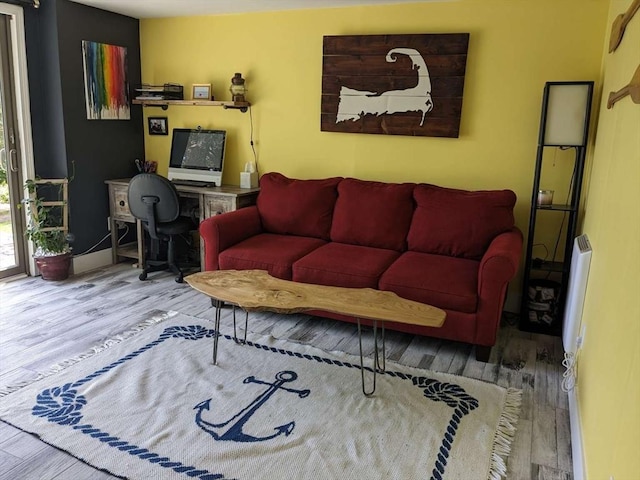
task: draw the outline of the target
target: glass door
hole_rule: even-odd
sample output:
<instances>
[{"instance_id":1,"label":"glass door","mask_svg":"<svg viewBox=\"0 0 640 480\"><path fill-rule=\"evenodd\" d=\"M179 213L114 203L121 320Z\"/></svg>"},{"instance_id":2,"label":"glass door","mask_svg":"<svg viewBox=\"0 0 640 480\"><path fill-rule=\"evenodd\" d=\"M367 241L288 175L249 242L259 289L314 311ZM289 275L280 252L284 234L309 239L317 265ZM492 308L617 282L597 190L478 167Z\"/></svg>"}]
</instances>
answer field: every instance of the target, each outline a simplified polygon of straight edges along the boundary
<instances>
[{"instance_id":1,"label":"glass door","mask_svg":"<svg viewBox=\"0 0 640 480\"><path fill-rule=\"evenodd\" d=\"M10 16L0 14L0 279L26 272L24 224L23 215L19 207L22 195L21 158L17 136L16 105L10 30Z\"/></svg>"}]
</instances>

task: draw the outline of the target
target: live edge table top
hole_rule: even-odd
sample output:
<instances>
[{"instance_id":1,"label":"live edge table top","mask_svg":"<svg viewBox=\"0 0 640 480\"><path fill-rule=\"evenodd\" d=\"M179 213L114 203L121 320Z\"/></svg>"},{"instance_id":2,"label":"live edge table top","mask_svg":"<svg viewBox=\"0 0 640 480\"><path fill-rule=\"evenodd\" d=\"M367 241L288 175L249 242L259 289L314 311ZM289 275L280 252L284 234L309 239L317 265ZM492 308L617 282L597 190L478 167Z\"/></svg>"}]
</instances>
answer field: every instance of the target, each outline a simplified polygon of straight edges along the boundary
<instances>
[{"instance_id":1,"label":"live edge table top","mask_svg":"<svg viewBox=\"0 0 640 480\"><path fill-rule=\"evenodd\" d=\"M427 327L441 327L447 315L444 311L432 306L404 299L389 291L381 291L369 288L348 288L308 284L284 280L273 277L263 270L219 270L196 273L185 277L185 281L193 288L215 299L237 305L247 311L269 311L288 314L314 310L346 315L362 319L389 321Z\"/></svg>"}]
</instances>

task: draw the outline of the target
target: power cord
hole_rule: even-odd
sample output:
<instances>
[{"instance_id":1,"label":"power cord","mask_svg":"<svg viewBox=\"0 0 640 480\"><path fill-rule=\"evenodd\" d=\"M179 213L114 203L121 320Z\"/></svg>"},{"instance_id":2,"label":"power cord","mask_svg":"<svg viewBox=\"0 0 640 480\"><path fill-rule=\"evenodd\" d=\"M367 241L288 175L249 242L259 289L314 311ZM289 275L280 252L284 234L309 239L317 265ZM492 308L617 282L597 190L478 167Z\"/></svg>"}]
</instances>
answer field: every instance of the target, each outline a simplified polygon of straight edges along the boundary
<instances>
[{"instance_id":1,"label":"power cord","mask_svg":"<svg viewBox=\"0 0 640 480\"><path fill-rule=\"evenodd\" d=\"M91 247L85 251L81 253L77 254L74 254L74 257L77 257L88 254L94 250L108 238L110 237L111 233L107 233L104 237ZM129 227L126 223L125 226L125 231L118 239L118 245L119 245L121 241L122 241L129 231Z\"/></svg>"},{"instance_id":2,"label":"power cord","mask_svg":"<svg viewBox=\"0 0 640 480\"><path fill-rule=\"evenodd\" d=\"M538 264L540 264L537 266L541 266L545 261L546 263L549 253L549 252L545 244L543 243L532 244L532 249L536 247L542 247L544 250L544 258L541 259L537 257L535 257L533 261Z\"/></svg>"},{"instance_id":3,"label":"power cord","mask_svg":"<svg viewBox=\"0 0 640 480\"><path fill-rule=\"evenodd\" d=\"M260 177L258 162L257 154L255 148L254 149L253 132L254 131L253 124L253 120L251 106L248 107L249 112L250 124L250 144L254 157L254 161L258 178Z\"/></svg>"},{"instance_id":4,"label":"power cord","mask_svg":"<svg viewBox=\"0 0 640 480\"><path fill-rule=\"evenodd\" d=\"M577 369L577 354L569 352L565 352L564 357L562 364L565 368L565 372L563 372L563 378L561 383L561 387L563 392L567 393L571 391L575 388L576 383Z\"/></svg>"},{"instance_id":5,"label":"power cord","mask_svg":"<svg viewBox=\"0 0 640 480\"><path fill-rule=\"evenodd\" d=\"M553 251L553 255L551 261L555 263L558 248L562 232L567 216L566 210L563 214L562 219ZM574 183L576 176L578 166L578 162L576 160L574 163L574 167L570 181L566 200L564 205L568 205L571 198ZM576 148L576 155L577 153L577 147L560 147L562 151L571 148ZM548 279L552 272L548 271L546 278Z\"/></svg>"}]
</instances>

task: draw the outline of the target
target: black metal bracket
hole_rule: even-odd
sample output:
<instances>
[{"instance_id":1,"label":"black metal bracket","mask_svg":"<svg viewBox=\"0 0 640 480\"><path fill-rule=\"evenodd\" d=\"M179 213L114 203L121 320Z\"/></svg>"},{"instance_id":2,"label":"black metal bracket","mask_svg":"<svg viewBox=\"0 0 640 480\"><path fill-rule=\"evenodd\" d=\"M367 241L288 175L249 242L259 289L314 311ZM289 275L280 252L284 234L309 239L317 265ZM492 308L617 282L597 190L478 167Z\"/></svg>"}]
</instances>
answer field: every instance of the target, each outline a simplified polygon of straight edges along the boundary
<instances>
[{"instance_id":1,"label":"black metal bracket","mask_svg":"<svg viewBox=\"0 0 640 480\"><path fill-rule=\"evenodd\" d=\"M239 110L243 113L245 113L248 111L248 107L246 106L225 105L224 105L223 104L223 108L226 109L234 109Z\"/></svg>"}]
</instances>

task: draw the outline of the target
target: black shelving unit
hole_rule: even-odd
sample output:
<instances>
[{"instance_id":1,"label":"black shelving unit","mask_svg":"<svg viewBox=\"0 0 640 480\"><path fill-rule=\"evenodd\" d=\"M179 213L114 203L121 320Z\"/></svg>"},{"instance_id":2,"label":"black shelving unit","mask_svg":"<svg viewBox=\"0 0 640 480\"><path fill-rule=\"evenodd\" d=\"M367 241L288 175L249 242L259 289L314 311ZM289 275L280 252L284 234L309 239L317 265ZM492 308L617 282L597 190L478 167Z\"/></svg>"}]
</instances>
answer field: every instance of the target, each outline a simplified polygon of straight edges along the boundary
<instances>
[{"instance_id":1,"label":"black shelving unit","mask_svg":"<svg viewBox=\"0 0 640 480\"><path fill-rule=\"evenodd\" d=\"M566 293L570 274L572 246L576 233L585 162L589 122L594 82L547 82L544 88L540 129L531 200L531 206L522 290L520 329L526 331L560 336L562 332L562 320L564 312ZM570 184L568 204L538 205L538 198L545 151L555 148L574 149L575 155L571 178L566 179ZM557 235L563 235L564 251L564 258L558 262L555 258L543 261L534 257L533 251L536 240L536 230L544 220L538 214L543 211L547 211L551 214L564 216L564 227ZM559 113L558 105L550 106L552 102L558 102L557 93L563 87L576 87L584 97L584 112ZM567 119L581 123L577 124L574 130L582 134L574 135L576 139L563 140L560 136L549 134L549 129L557 126ZM549 118L553 115L560 117L563 121Z\"/></svg>"}]
</instances>

